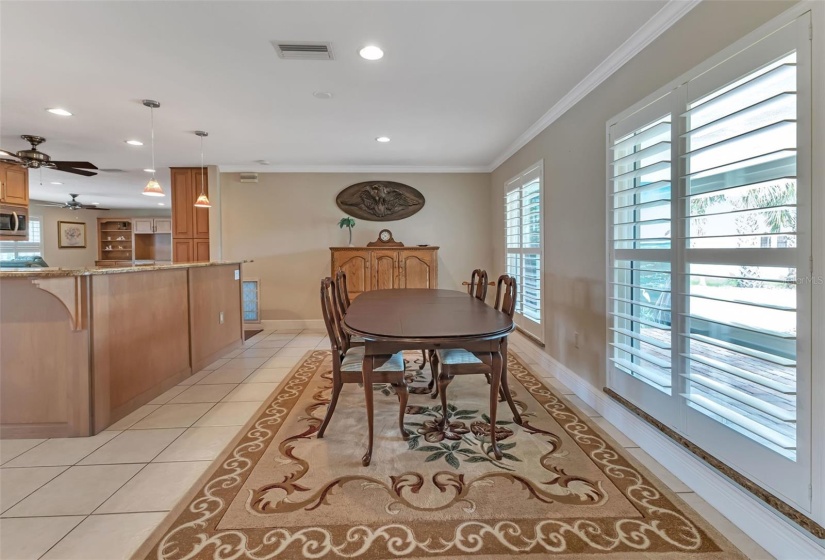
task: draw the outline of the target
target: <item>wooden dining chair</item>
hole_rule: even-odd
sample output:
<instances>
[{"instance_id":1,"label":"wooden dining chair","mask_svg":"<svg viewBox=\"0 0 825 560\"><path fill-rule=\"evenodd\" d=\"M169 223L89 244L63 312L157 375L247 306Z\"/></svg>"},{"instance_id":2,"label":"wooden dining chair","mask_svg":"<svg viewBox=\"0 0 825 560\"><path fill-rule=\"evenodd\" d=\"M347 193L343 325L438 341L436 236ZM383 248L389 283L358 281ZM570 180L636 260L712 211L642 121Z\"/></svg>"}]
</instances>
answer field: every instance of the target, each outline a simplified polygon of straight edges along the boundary
<instances>
[{"instance_id":1,"label":"wooden dining chair","mask_svg":"<svg viewBox=\"0 0 825 560\"><path fill-rule=\"evenodd\" d=\"M472 352L462 349L439 349L431 354L431 367L435 376L438 371L437 381L439 393L441 397L442 411L441 426L447 426L447 387L455 375L476 374L491 375L493 371L493 354L489 352ZM516 279L508 275L503 275L498 278L496 298L494 307L512 318L515 311L517 292ZM513 414L515 422L520 425L522 421L511 395L507 375L506 363L502 364L501 391ZM507 341L506 336L502 342L502 346L506 349ZM491 386L491 391L499 391L498 387ZM498 396L491 395L491 399Z\"/></svg>"},{"instance_id":2,"label":"wooden dining chair","mask_svg":"<svg viewBox=\"0 0 825 560\"><path fill-rule=\"evenodd\" d=\"M468 294L486 303L488 284L488 276L486 270L480 269L476 269L472 271L470 284L463 282L463 285L467 285L468 289ZM431 398L436 399L439 393L437 382L437 373L434 369L432 372L432 378L427 387L431 392ZM490 376L486 375L488 383L490 382ZM423 365L418 369L423 369Z\"/></svg>"},{"instance_id":3,"label":"wooden dining chair","mask_svg":"<svg viewBox=\"0 0 825 560\"><path fill-rule=\"evenodd\" d=\"M488 276L486 270L481 269L477 269L472 272L471 279L468 289L468 293L473 296L482 301L486 301L488 286Z\"/></svg>"},{"instance_id":4,"label":"wooden dining chair","mask_svg":"<svg viewBox=\"0 0 825 560\"><path fill-rule=\"evenodd\" d=\"M333 283L335 292L339 317L343 317L350 305L351 301L348 293L348 289L346 273L340 268L335 275L335 279ZM342 333L347 339L350 346L364 346L364 340L360 337L353 337L342 331Z\"/></svg>"},{"instance_id":5,"label":"wooden dining chair","mask_svg":"<svg viewBox=\"0 0 825 560\"><path fill-rule=\"evenodd\" d=\"M385 356L375 356L374 361L375 366L368 380L363 379L362 368L364 356L364 346L356 347L350 344L341 326L340 302L336 301L338 297L338 290L332 279L328 277L321 281L320 294L322 313L332 348L332 363L333 391L327 412L318 431L318 438L322 438L336 407L343 383L387 383L393 386L400 402L399 425L403 439L407 440L409 436L404 427L404 416L408 398L408 390L405 378L405 364L401 353ZM367 401L368 416L372 417L371 403Z\"/></svg>"}]
</instances>

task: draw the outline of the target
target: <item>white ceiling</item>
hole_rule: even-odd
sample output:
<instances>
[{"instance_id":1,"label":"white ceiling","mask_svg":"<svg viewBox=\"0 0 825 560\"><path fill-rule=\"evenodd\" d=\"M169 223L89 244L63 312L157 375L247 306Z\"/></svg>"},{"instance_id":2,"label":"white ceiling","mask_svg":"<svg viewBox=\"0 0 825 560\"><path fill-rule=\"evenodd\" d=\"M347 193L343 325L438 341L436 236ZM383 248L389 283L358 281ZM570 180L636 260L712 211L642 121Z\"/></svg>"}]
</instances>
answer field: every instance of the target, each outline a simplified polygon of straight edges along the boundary
<instances>
[{"instance_id":1,"label":"white ceiling","mask_svg":"<svg viewBox=\"0 0 825 560\"><path fill-rule=\"evenodd\" d=\"M285 168L415 167L483 170L662 7L666 0L419 2L148 2L144 1L60 2L3 1L0 5L0 103L3 150L25 149L19 134L38 134L49 140L40 148L57 160L88 160L101 167L127 170L86 178L49 170L31 173L31 195L40 200L64 201L68 192L81 193L81 200L115 208L156 206L157 201L139 194L148 177L141 169L150 166L149 112L139 101L147 97L162 102L155 114L157 169L199 164L199 140L192 131L206 129L206 162L224 169L258 171ZM331 42L335 61L279 60L270 42L276 40ZM385 50L385 57L376 63L362 60L356 50L372 42ZM62 107L74 112L73 118L47 114L46 107ZM314 99L313 91L332 91L332 100ZM140 149L123 143L131 137L146 142ZM385 134L392 142L382 145L373 139ZM272 168L261 167L257 160L271 161ZM168 186L168 172L158 178Z\"/></svg>"}]
</instances>

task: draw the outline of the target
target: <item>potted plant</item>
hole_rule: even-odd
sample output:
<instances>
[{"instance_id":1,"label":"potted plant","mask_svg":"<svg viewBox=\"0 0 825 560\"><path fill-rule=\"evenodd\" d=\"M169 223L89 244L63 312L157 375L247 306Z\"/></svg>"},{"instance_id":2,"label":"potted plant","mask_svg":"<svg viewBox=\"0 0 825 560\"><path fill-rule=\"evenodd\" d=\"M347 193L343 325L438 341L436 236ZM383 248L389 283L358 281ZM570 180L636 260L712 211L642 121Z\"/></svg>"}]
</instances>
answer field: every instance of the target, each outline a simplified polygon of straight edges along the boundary
<instances>
[{"instance_id":1,"label":"potted plant","mask_svg":"<svg viewBox=\"0 0 825 560\"><path fill-rule=\"evenodd\" d=\"M349 231L349 246L351 247L353 246L352 239L352 230L355 226L355 222L354 218L350 217L343 217L339 222L339 228L344 229L342 228L347 227Z\"/></svg>"}]
</instances>

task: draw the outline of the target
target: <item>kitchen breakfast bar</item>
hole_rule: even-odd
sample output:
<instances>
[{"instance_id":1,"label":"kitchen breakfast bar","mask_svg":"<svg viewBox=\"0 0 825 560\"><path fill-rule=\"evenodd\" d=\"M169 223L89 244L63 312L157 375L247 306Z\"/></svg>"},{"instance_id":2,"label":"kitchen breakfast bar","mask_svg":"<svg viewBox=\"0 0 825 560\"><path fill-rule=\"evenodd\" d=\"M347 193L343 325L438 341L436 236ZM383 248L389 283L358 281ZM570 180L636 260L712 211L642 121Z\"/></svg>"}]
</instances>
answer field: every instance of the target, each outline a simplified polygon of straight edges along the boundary
<instances>
[{"instance_id":1,"label":"kitchen breakfast bar","mask_svg":"<svg viewBox=\"0 0 825 560\"><path fill-rule=\"evenodd\" d=\"M229 351L243 345L241 301L240 263L203 263L197 264L95 269L28 269L0 271L0 438L43 438L95 435Z\"/></svg>"}]
</instances>

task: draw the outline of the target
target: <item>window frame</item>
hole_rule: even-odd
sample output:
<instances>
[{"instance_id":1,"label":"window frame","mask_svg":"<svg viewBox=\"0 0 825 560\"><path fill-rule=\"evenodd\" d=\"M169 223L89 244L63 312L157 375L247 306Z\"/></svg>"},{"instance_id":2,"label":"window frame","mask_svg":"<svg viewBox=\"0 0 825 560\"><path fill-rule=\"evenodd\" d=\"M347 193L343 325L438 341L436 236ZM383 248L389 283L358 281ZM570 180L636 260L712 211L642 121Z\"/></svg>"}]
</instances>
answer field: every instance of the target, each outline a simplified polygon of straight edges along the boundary
<instances>
[{"instance_id":1,"label":"window frame","mask_svg":"<svg viewBox=\"0 0 825 560\"><path fill-rule=\"evenodd\" d=\"M546 339L546 296L544 267L546 262L545 257L545 202L546 194L544 172L544 159L540 159L504 182L503 190L504 208L504 271L507 272L507 265L509 250L507 239L507 197L509 193L524 187L526 179L535 174L539 182L540 210L539 218L540 232L540 246L537 252L540 260L539 273L539 311L540 315L538 324L531 319L525 318L523 314L517 311L514 320L520 331L527 336L536 340L543 345ZM528 330L523 324L526 320L533 324L532 330ZM522 298L523 286L519 285L519 298ZM515 183L521 183L515 188L508 188ZM518 248L523 251L523 247Z\"/></svg>"}]
</instances>

